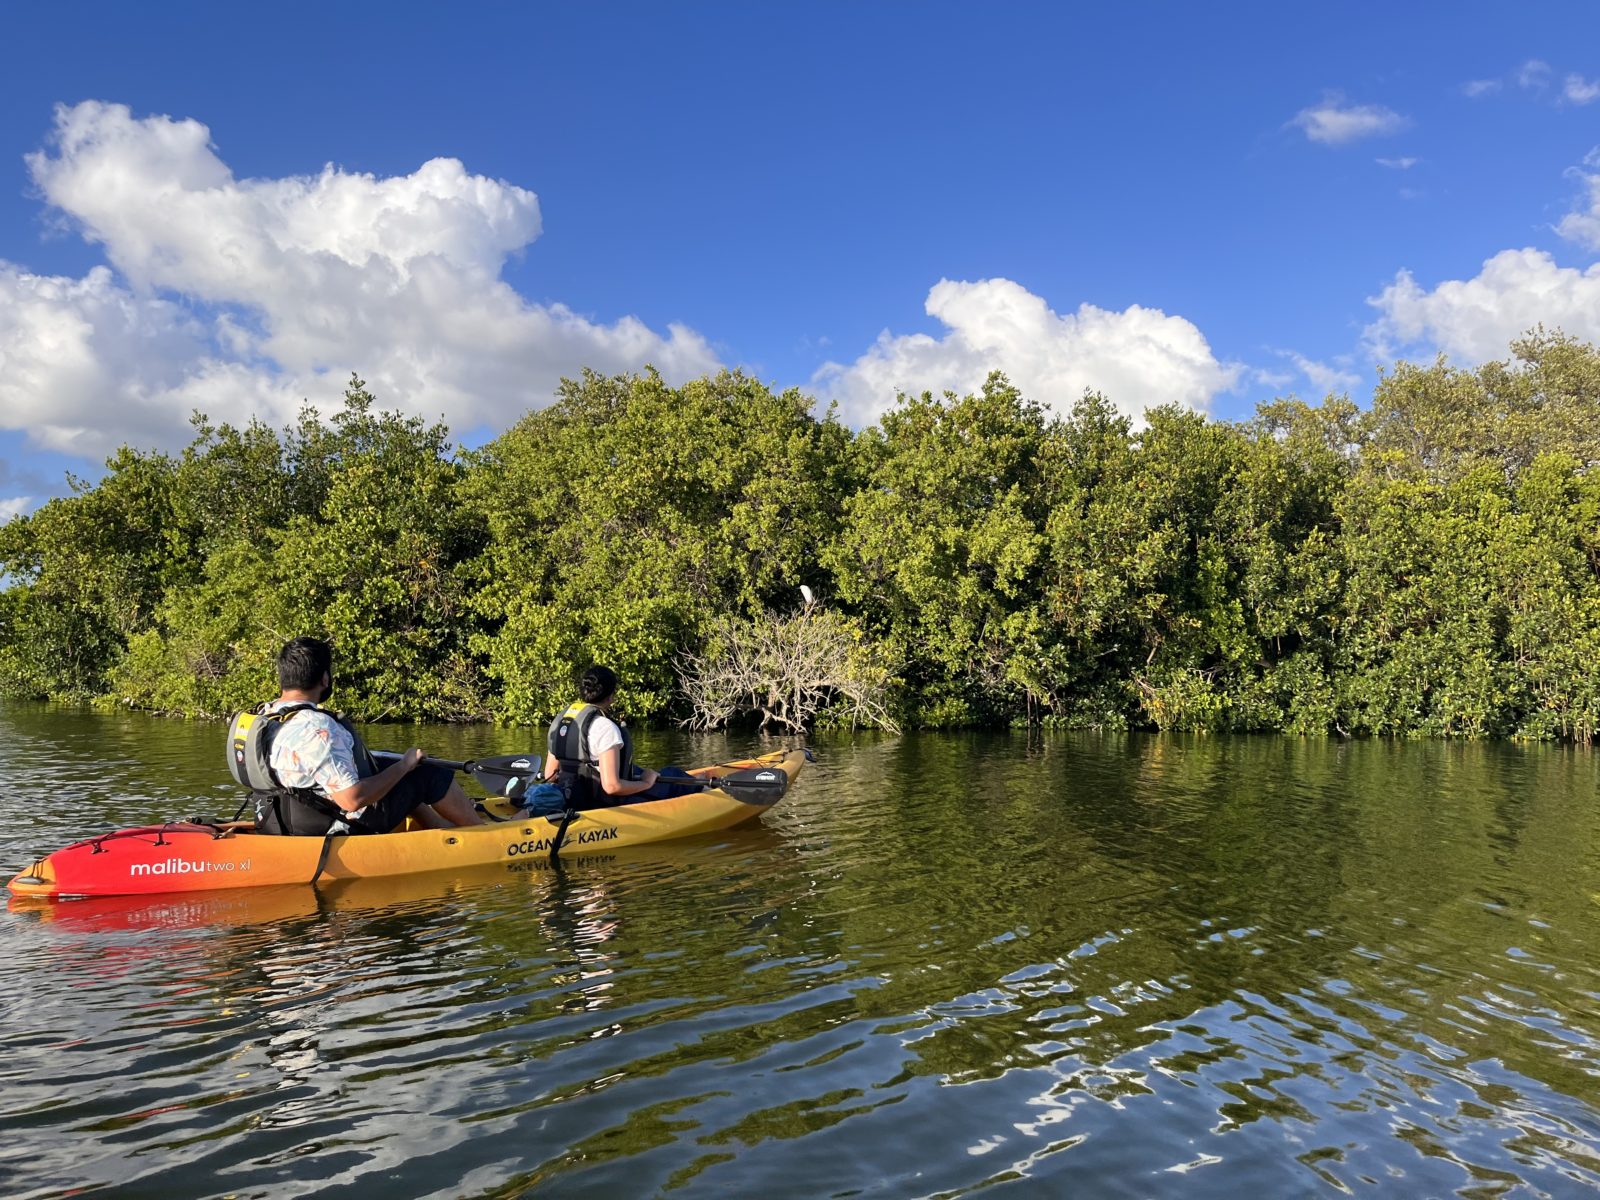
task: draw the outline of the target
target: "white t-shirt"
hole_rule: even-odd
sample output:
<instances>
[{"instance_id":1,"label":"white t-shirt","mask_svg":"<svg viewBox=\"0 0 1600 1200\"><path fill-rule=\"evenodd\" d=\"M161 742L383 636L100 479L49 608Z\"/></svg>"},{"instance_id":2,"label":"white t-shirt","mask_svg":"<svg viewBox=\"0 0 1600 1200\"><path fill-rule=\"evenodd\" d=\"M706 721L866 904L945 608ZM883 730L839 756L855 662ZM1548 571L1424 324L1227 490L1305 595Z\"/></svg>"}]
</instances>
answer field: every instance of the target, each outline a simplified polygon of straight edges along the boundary
<instances>
[{"instance_id":1,"label":"white t-shirt","mask_svg":"<svg viewBox=\"0 0 1600 1200\"><path fill-rule=\"evenodd\" d=\"M588 728L588 748L597 763L602 753L609 749L622 747L624 742L622 732L617 723L601 713L593 719Z\"/></svg>"}]
</instances>

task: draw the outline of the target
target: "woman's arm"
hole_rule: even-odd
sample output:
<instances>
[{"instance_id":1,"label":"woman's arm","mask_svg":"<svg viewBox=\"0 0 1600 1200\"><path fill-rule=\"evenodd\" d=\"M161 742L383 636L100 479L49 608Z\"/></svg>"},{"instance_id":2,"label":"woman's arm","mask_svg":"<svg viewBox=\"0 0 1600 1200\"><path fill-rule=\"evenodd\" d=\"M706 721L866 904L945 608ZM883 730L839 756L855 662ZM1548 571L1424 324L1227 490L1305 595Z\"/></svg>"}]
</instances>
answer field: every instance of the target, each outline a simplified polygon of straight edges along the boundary
<instances>
[{"instance_id":1,"label":"woman's arm","mask_svg":"<svg viewBox=\"0 0 1600 1200\"><path fill-rule=\"evenodd\" d=\"M621 747L613 747L599 753L598 766L602 788L607 795L617 797L634 795L647 790L656 782L657 772L648 768L642 769L640 780L624 781L619 778Z\"/></svg>"}]
</instances>

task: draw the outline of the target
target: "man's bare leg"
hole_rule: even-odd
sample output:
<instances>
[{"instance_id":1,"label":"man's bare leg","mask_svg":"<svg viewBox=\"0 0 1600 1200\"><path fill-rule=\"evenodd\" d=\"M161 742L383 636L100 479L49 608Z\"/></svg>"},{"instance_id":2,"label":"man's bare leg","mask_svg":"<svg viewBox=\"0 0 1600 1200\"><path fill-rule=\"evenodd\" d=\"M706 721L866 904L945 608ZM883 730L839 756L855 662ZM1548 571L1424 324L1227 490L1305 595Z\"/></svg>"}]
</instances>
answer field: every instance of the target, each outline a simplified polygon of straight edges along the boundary
<instances>
[{"instance_id":1,"label":"man's bare leg","mask_svg":"<svg viewBox=\"0 0 1600 1200\"><path fill-rule=\"evenodd\" d=\"M445 829L454 827L451 823L440 816L430 804L418 804L412 811L410 816L417 824L426 829Z\"/></svg>"},{"instance_id":2,"label":"man's bare leg","mask_svg":"<svg viewBox=\"0 0 1600 1200\"><path fill-rule=\"evenodd\" d=\"M432 805L432 812L450 825L459 826L472 826L484 824L483 818L478 814L472 801L467 797L459 782L453 780L445 797Z\"/></svg>"}]
</instances>

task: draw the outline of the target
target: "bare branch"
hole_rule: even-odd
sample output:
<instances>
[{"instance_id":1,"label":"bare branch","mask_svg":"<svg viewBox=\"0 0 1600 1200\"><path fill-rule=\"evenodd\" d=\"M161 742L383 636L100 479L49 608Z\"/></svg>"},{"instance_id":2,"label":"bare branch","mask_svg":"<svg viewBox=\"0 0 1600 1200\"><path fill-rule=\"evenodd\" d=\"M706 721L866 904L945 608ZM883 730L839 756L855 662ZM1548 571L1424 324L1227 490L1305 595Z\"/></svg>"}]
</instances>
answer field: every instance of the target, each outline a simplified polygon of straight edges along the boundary
<instances>
[{"instance_id":1,"label":"bare branch","mask_svg":"<svg viewBox=\"0 0 1600 1200\"><path fill-rule=\"evenodd\" d=\"M763 730L772 725L789 732L801 732L822 720L831 723L871 726L899 732L886 706L891 674L882 652L865 639L859 627L841 615L820 609L814 602L786 618L770 613L754 621L724 620L704 653L684 653L679 660L680 686L692 710L684 725L707 730L723 726L741 713L759 714Z\"/></svg>"}]
</instances>

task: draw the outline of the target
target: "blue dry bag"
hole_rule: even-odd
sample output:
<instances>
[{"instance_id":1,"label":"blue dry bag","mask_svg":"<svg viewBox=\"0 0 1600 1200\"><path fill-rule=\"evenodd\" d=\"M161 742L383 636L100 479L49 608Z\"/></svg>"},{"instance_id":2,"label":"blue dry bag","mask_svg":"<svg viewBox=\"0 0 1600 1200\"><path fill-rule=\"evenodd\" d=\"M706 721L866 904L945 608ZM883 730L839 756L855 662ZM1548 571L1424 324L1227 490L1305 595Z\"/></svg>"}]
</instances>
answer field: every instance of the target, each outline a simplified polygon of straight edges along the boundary
<instances>
[{"instance_id":1,"label":"blue dry bag","mask_svg":"<svg viewBox=\"0 0 1600 1200\"><path fill-rule=\"evenodd\" d=\"M541 783L528 790L522 801L524 811L531 816L543 816L564 811L566 805L563 790L553 783Z\"/></svg>"}]
</instances>

